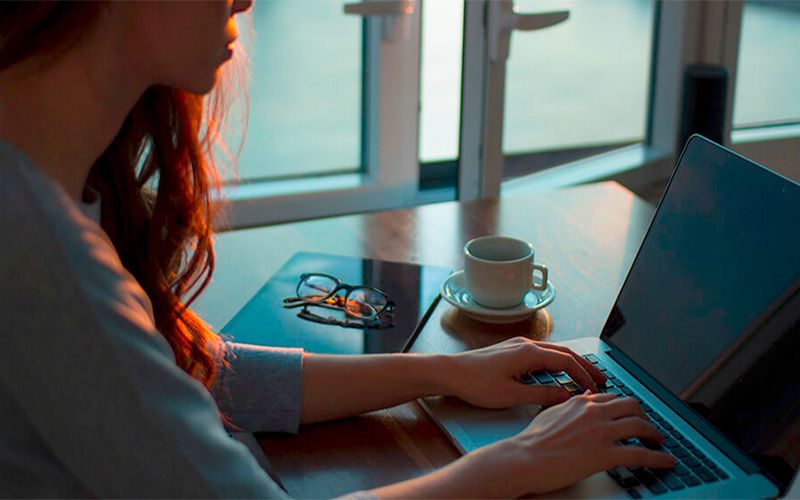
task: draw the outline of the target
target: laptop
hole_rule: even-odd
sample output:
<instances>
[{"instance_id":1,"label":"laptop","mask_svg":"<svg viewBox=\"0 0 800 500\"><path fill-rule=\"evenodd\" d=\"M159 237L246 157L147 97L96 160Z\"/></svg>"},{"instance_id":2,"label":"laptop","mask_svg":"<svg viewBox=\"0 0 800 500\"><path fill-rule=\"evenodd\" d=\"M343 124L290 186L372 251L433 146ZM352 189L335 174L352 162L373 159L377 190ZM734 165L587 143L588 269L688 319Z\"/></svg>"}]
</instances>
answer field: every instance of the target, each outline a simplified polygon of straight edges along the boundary
<instances>
[{"instance_id":1,"label":"laptop","mask_svg":"<svg viewBox=\"0 0 800 500\"><path fill-rule=\"evenodd\" d=\"M606 391L636 398L665 438L663 448L677 458L679 465L668 471L620 467L594 475L551 496L607 498L674 497L771 497L786 495L800 462L800 313L800 186L697 134L688 141L599 338L586 338L564 343L599 367L609 378ZM479 409L450 398L435 397L422 400L423 406L463 453L513 435L524 429L542 408L534 404L500 411ZM571 383L565 373L536 373L525 376L525 383L550 385ZM636 439L627 444L642 446Z\"/></svg>"}]
</instances>

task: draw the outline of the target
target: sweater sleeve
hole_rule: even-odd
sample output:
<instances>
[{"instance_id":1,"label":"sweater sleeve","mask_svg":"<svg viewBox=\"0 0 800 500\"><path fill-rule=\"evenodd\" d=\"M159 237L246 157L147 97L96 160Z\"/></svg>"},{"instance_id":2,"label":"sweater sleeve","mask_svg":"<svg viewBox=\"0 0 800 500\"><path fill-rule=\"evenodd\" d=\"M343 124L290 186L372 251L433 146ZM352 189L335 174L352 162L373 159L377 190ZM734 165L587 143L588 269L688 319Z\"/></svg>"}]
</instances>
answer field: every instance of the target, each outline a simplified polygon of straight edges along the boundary
<instances>
[{"instance_id":1,"label":"sweater sleeve","mask_svg":"<svg viewBox=\"0 0 800 500\"><path fill-rule=\"evenodd\" d=\"M271 348L244 344L226 343L225 360L220 365L213 392L222 413L234 428L250 432L270 432L275 431L296 433L299 427L301 404L302 382L302 349Z\"/></svg>"},{"instance_id":2,"label":"sweater sleeve","mask_svg":"<svg viewBox=\"0 0 800 500\"><path fill-rule=\"evenodd\" d=\"M170 347L154 325L148 312L149 302L143 290L122 266L114 249L101 229L82 215L64 192L39 181L17 178L35 174L8 169L5 181L20 187L2 191L7 198L0 219L4 255L0 262L0 312L5 328L0 338L0 378L55 458L94 495L101 497L278 497L286 495L261 469L245 447L227 436L213 399L206 389L176 366Z\"/></svg>"}]
</instances>

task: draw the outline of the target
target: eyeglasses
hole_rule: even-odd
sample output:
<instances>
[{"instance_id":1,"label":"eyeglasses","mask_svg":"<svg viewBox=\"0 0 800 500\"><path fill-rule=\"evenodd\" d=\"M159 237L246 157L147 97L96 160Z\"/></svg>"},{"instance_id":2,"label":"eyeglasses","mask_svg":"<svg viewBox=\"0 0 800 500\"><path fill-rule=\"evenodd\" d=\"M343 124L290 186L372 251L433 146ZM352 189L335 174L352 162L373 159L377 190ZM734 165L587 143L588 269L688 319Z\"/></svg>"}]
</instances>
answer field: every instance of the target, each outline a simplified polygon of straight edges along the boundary
<instances>
[{"instance_id":1,"label":"eyeglasses","mask_svg":"<svg viewBox=\"0 0 800 500\"><path fill-rule=\"evenodd\" d=\"M376 288L361 285L355 286L344 283L336 277L321 273L304 273L300 277L296 290L296 297L283 298L283 307L289 308L296 307L303 307L298 316L305 319L322 323L358 328L363 327L377 328L390 326L391 316L396 304L386 293ZM308 310L308 306L315 306L335 310L344 311L346 317L344 321L329 317L319 315ZM380 319L387 318L389 323Z\"/></svg>"}]
</instances>

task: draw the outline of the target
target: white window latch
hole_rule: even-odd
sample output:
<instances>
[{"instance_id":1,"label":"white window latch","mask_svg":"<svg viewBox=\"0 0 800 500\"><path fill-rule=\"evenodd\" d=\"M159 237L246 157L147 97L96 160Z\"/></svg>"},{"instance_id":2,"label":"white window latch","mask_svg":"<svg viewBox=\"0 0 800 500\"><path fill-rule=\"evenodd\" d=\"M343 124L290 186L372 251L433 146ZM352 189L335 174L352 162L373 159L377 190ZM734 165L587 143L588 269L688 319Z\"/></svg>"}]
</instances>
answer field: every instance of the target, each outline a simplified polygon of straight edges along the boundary
<instances>
[{"instance_id":1,"label":"white window latch","mask_svg":"<svg viewBox=\"0 0 800 500\"><path fill-rule=\"evenodd\" d=\"M411 19L411 15L416 11L415 0L374 0L355 3L345 4L344 9L345 14L365 16L380 16L382 19L382 39L385 41L397 41L403 39L410 35Z\"/></svg>"},{"instance_id":2,"label":"white window latch","mask_svg":"<svg viewBox=\"0 0 800 500\"><path fill-rule=\"evenodd\" d=\"M559 24L569 18L569 11L559 11L531 14L517 14L517 8L513 4L513 0L489 0L487 4L487 20L490 61L501 63L508 59L511 33L512 30L530 31L542 29Z\"/></svg>"}]
</instances>

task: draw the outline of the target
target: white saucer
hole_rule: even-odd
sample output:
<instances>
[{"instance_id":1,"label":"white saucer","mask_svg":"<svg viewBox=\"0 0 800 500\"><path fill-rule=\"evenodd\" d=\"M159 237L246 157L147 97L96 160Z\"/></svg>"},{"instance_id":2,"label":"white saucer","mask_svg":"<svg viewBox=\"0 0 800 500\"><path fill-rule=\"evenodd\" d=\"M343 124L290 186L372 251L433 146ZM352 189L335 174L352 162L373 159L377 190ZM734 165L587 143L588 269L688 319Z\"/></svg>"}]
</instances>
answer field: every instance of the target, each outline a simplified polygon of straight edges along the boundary
<instances>
[{"instance_id":1,"label":"white saucer","mask_svg":"<svg viewBox=\"0 0 800 500\"><path fill-rule=\"evenodd\" d=\"M532 289L527 292L521 303L514 307L501 309L485 307L475 302L470 292L466 289L464 271L456 271L447 278L441 287L441 295L445 300L468 316L483 322L496 324L517 322L525 319L552 302L555 296L555 289L552 282L548 282L546 289L541 291Z\"/></svg>"}]
</instances>

